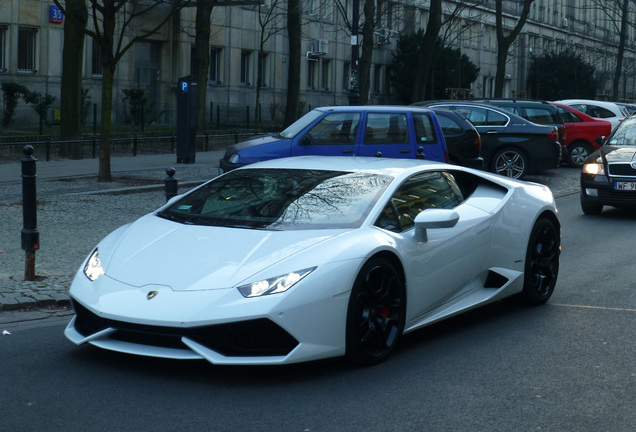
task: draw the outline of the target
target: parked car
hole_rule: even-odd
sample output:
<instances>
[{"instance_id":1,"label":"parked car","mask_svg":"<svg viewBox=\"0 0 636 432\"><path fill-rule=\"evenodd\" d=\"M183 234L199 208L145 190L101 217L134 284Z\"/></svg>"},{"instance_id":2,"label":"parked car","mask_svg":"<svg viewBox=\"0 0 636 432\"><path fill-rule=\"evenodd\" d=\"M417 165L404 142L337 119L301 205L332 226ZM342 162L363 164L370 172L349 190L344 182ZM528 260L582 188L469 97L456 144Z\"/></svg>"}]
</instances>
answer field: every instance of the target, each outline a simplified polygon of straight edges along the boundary
<instances>
[{"instance_id":1,"label":"parked car","mask_svg":"<svg viewBox=\"0 0 636 432\"><path fill-rule=\"evenodd\" d=\"M611 102L581 99L569 99L563 100L555 101L572 107L594 118L604 119L610 121L613 129L617 127L623 119L629 115L629 112L624 108L619 106L615 103Z\"/></svg>"},{"instance_id":2,"label":"parked car","mask_svg":"<svg viewBox=\"0 0 636 432\"><path fill-rule=\"evenodd\" d=\"M450 162L464 166L481 169L484 167L484 161L481 155L481 138L479 133L472 123L466 119L465 113L449 110L442 108L432 108L436 115L439 122L448 149L448 153Z\"/></svg>"},{"instance_id":3,"label":"parked car","mask_svg":"<svg viewBox=\"0 0 636 432\"><path fill-rule=\"evenodd\" d=\"M596 139L600 137L607 137L611 133L612 127L611 122L607 120L593 118L579 111L574 108L564 104L553 102L552 104L559 110L567 128L567 134L565 143L568 153L566 160L570 166L580 168L585 160L593 151L597 150L600 146Z\"/></svg>"},{"instance_id":4,"label":"parked car","mask_svg":"<svg viewBox=\"0 0 636 432\"><path fill-rule=\"evenodd\" d=\"M562 161L566 160L568 154L565 144L567 140L567 132L564 120L557 109L548 102L540 100L524 99L514 99L498 98L496 99L476 99L475 101L494 105L526 119L536 124L557 126L559 134L558 142L563 145L562 152Z\"/></svg>"},{"instance_id":5,"label":"parked car","mask_svg":"<svg viewBox=\"0 0 636 432\"><path fill-rule=\"evenodd\" d=\"M549 126L539 125L493 105L454 100L450 101L420 102L416 104L433 108L438 107L464 112L469 120L479 132L482 140L482 150L481 154L484 160L484 165L487 170L512 178L521 178L526 174L551 169L558 168L561 158L561 145L558 141L558 132L556 126Z\"/></svg>"},{"instance_id":6,"label":"parked car","mask_svg":"<svg viewBox=\"0 0 636 432\"><path fill-rule=\"evenodd\" d=\"M445 140L436 116L430 109L411 107L365 106L334 106L313 109L280 133L247 141L230 146L220 161L220 168L225 172L255 162L284 157L310 155L337 156L367 156L420 159L444 162L449 161Z\"/></svg>"},{"instance_id":7,"label":"parked car","mask_svg":"<svg viewBox=\"0 0 636 432\"><path fill-rule=\"evenodd\" d=\"M636 115L623 121L612 133L603 144L601 148L592 153L585 161L581 173L580 182L581 186L580 201L583 213L590 215L597 215L601 213L604 206L625 207L636 207Z\"/></svg>"},{"instance_id":8,"label":"parked car","mask_svg":"<svg viewBox=\"0 0 636 432\"><path fill-rule=\"evenodd\" d=\"M72 281L70 294L74 315L64 332L72 342L130 354L177 359L203 359L215 364L286 364L342 356L357 364L375 364L385 359L397 345L401 335L473 308L514 296L531 306L545 303L553 293L559 273L560 225L552 192L543 185L512 180L483 171L431 161L359 157L296 157L266 161L231 171L167 202L163 207L108 235L87 257Z\"/></svg>"}]
</instances>

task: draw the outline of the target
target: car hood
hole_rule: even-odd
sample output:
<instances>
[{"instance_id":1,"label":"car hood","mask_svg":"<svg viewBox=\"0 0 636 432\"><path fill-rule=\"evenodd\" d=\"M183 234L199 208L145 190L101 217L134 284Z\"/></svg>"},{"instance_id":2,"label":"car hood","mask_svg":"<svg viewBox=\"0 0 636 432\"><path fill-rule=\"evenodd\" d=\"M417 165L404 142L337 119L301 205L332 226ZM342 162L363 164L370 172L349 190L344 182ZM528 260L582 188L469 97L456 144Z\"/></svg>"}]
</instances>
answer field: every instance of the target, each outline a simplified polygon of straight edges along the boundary
<instances>
[{"instance_id":1,"label":"car hood","mask_svg":"<svg viewBox=\"0 0 636 432\"><path fill-rule=\"evenodd\" d=\"M153 215L148 215L131 224L123 233L116 243L104 248L100 245L99 254L107 276L126 284L138 287L151 284L167 286L176 291L221 289L236 286L260 271L339 234L345 230L318 230L272 231L189 225L168 221ZM301 268L290 268L285 271L295 271Z\"/></svg>"},{"instance_id":2,"label":"car hood","mask_svg":"<svg viewBox=\"0 0 636 432\"><path fill-rule=\"evenodd\" d=\"M275 142L282 140L282 138L275 136L263 136L231 145L226 149L226 154L232 154L244 149L264 144Z\"/></svg>"},{"instance_id":3,"label":"car hood","mask_svg":"<svg viewBox=\"0 0 636 432\"><path fill-rule=\"evenodd\" d=\"M599 151L603 158L609 163L630 162L636 159L636 147L625 147L603 146Z\"/></svg>"}]
</instances>

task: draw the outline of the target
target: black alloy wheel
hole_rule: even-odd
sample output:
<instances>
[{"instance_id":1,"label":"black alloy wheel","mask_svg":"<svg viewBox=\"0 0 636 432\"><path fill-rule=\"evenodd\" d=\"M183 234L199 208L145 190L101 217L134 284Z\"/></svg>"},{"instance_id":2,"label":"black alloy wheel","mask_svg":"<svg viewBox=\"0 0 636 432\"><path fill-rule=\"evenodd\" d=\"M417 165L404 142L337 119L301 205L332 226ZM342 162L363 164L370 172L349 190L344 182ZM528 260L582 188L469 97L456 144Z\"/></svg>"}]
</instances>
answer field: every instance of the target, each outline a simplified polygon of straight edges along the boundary
<instances>
[{"instance_id":1,"label":"black alloy wheel","mask_svg":"<svg viewBox=\"0 0 636 432\"><path fill-rule=\"evenodd\" d=\"M346 347L346 358L355 364L370 365L378 363L385 359L395 346L404 329L406 305L404 283L395 268L388 260L381 258L374 258L367 262L361 270L353 286L349 302L347 318Z\"/></svg>"},{"instance_id":2,"label":"black alloy wheel","mask_svg":"<svg viewBox=\"0 0 636 432\"><path fill-rule=\"evenodd\" d=\"M494 173L515 179L520 179L528 172L528 162L526 156L520 151L510 147L497 151L492 160L492 164L491 169Z\"/></svg>"},{"instance_id":3,"label":"black alloy wheel","mask_svg":"<svg viewBox=\"0 0 636 432\"><path fill-rule=\"evenodd\" d=\"M558 275L560 254L560 233L554 222L546 218L541 218L536 223L532 230L529 241L526 257L524 277L524 285L521 297L525 303L533 305L543 304L549 299L554 290Z\"/></svg>"}]
</instances>

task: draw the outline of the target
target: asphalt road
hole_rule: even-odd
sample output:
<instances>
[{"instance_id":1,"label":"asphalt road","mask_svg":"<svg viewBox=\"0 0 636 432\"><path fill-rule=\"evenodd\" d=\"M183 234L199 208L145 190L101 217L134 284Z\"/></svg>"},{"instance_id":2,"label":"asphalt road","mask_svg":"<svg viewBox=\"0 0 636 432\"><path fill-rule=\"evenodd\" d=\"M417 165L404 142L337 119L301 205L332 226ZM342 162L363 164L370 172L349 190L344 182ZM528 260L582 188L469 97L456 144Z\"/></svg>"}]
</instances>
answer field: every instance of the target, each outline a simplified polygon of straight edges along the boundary
<instances>
[{"instance_id":1,"label":"asphalt road","mask_svg":"<svg viewBox=\"0 0 636 432\"><path fill-rule=\"evenodd\" d=\"M636 423L636 294L632 286L636 276L633 248L635 213L607 210L599 217L584 217L580 211L576 193L557 199L563 228L563 249L559 281L554 295L547 305L529 308L502 302L409 334L389 361L371 368L354 368L338 360L280 367L220 367L201 362L181 362L124 355L73 345L61 335L67 318L17 324L10 336L0 336L0 431L173 431L177 430L330 432L337 431L437 431L496 432L549 431L632 432Z\"/></svg>"}]
</instances>

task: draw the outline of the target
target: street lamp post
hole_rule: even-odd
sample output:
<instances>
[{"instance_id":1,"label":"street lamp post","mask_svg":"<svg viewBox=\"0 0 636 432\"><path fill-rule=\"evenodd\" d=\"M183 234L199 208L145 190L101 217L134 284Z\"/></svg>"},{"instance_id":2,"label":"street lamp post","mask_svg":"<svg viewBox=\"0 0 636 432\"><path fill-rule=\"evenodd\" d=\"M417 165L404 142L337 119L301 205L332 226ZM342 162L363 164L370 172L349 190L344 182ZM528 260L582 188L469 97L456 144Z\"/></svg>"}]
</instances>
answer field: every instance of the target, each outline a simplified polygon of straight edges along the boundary
<instances>
[{"instance_id":1,"label":"street lamp post","mask_svg":"<svg viewBox=\"0 0 636 432\"><path fill-rule=\"evenodd\" d=\"M359 0L353 0L352 6L353 10L351 41L352 50L351 57L351 72L350 87L348 95L349 105L359 105L360 101L360 97L358 85L358 66L359 58L358 39L359 27L358 23L359 19Z\"/></svg>"}]
</instances>

